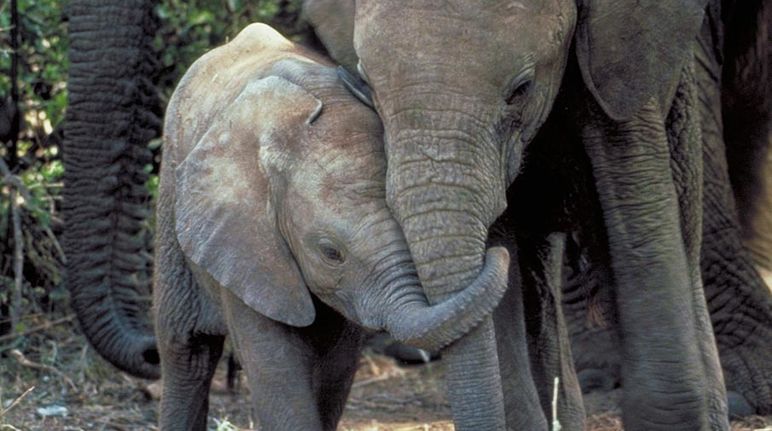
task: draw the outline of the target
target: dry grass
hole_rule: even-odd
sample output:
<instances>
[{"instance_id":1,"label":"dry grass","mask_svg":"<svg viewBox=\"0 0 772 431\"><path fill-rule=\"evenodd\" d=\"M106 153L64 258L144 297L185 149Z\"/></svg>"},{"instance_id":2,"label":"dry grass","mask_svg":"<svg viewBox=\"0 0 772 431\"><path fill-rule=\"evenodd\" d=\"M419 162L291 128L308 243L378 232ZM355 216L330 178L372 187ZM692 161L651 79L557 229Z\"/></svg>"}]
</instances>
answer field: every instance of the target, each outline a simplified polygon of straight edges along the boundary
<instances>
[{"instance_id":1,"label":"dry grass","mask_svg":"<svg viewBox=\"0 0 772 431\"><path fill-rule=\"evenodd\" d=\"M75 431L80 430L156 430L158 385L130 378L117 372L94 353L70 321L48 327L42 322L30 322L30 326L40 325L46 329L27 335L17 347L20 355L12 356L7 349L0 359L0 431L29 430ZM346 431L453 431L448 404L444 397L441 385L444 370L441 363L433 363L425 366L402 368L388 358L370 353L365 353L339 430ZM236 394L227 393L224 382L225 369L221 366L216 375L210 402L210 430L221 431L248 430L250 425L248 395L244 389L238 389ZM623 430L618 416L606 413L589 417L588 431L615 431ZM772 430L772 418L749 418L733 425L733 431ZM588 397L588 405L604 409L616 402L616 394ZM67 409L67 416L40 416L38 409L51 406L61 406Z\"/></svg>"}]
</instances>

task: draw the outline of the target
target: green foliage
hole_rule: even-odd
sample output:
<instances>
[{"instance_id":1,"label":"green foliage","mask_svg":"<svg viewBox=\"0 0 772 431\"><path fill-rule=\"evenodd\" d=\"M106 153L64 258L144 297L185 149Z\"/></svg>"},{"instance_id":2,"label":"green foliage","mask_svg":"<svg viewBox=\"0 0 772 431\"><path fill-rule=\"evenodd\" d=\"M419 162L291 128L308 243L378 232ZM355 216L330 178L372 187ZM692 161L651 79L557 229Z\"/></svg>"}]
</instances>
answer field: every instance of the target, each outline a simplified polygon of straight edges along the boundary
<instances>
[{"instance_id":1,"label":"green foliage","mask_svg":"<svg viewBox=\"0 0 772 431\"><path fill-rule=\"evenodd\" d=\"M163 69L159 81L163 95L168 99L177 81L188 67L199 57L207 51L228 41L247 25L254 22L264 22L270 24L289 37L298 40L303 38L298 22L301 0L248 1L244 0L163 0L156 6L156 13L161 23L155 42Z\"/></svg>"},{"instance_id":2,"label":"green foliage","mask_svg":"<svg viewBox=\"0 0 772 431\"><path fill-rule=\"evenodd\" d=\"M45 311L53 308L53 296L49 296L61 282L62 255L54 233L62 222L56 217L63 169L60 157L59 139L61 135L57 127L63 121L67 100L66 83L68 63L66 29L60 2L55 0L17 0L19 21L18 76L19 100L18 107L23 119L22 129L17 138L16 154L18 161L9 168L13 176L0 175L0 292L0 305L11 303L12 289L15 285L14 266L18 261L13 252L17 243L23 248L22 269L21 302L15 306L18 312ZM3 100L10 98L12 51L10 2L3 2L0 11L0 95ZM17 239L13 229L14 213L21 227L21 234ZM7 145L0 147L0 156L10 161ZM4 314L0 319L0 329L9 322ZM23 330L25 322L21 320L13 330Z\"/></svg>"},{"instance_id":3,"label":"green foliage","mask_svg":"<svg viewBox=\"0 0 772 431\"><path fill-rule=\"evenodd\" d=\"M67 49L66 26L62 19L61 2L56 0L17 0L20 21L19 80L21 111L31 115L32 128L39 128L34 133L43 132L42 136L51 131L63 118L67 99L66 88L66 75L68 66ZM0 70L5 72L0 77L0 95L8 95L11 86L8 72L11 62L10 37L11 19L9 2L5 1L1 7L0 20Z\"/></svg>"}]
</instances>

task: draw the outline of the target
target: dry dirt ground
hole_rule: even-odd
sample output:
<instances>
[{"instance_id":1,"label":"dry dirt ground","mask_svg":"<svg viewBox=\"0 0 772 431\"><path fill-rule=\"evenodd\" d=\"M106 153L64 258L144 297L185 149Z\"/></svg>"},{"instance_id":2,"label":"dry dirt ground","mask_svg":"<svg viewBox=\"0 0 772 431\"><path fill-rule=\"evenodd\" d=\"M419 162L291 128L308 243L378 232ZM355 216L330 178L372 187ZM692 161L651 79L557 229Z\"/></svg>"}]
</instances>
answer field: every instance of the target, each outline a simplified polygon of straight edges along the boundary
<instances>
[{"instance_id":1,"label":"dry dirt ground","mask_svg":"<svg viewBox=\"0 0 772 431\"><path fill-rule=\"evenodd\" d=\"M0 337L0 430L156 430L158 385L127 377L100 359L86 343L71 319L24 336L22 343L14 346L9 345L10 340ZM449 408L442 391L443 367L441 361L421 366L401 367L386 357L365 351L339 431L451 431ZM215 379L210 404L210 431L228 431L250 429L248 395L242 382L231 394L225 386L225 366L223 361ZM622 429L614 407L619 394L591 394L587 401L591 415L587 428L594 431L616 431ZM751 417L734 423L733 430L772 430L772 418ZM28 322L28 327L45 326L52 322Z\"/></svg>"}]
</instances>

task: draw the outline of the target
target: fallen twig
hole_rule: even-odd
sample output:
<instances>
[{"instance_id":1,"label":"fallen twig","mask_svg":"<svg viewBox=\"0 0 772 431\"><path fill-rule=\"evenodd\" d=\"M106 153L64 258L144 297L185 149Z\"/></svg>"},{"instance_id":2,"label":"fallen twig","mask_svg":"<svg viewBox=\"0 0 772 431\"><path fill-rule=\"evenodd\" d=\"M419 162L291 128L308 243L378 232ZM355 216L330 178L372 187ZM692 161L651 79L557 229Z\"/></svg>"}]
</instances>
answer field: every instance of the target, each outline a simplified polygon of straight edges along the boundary
<instances>
[{"instance_id":1,"label":"fallen twig","mask_svg":"<svg viewBox=\"0 0 772 431\"><path fill-rule=\"evenodd\" d=\"M64 373L54 367L47 365L38 363L30 360L25 357L22 352L17 349L12 349L10 354L20 365L53 373L60 377L70 386L73 391L78 392L78 388L72 380Z\"/></svg>"},{"instance_id":2,"label":"fallen twig","mask_svg":"<svg viewBox=\"0 0 772 431\"><path fill-rule=\"evenodd\" d=\"M69 315L62 318L46 322L40 325L33 327L21 332L17 333L13 333L1 336L0 337L0 343L11 340L17 337L30 335L31 334L48 329L54 326L74 320L75 315Z\"/></svg>"},{"instance_id":3,"label":"fallen twig","mask_svg":"<svg viewBox=\"0 0 772 431\"><path fill-rule=\"evenodd\" d=\"M16 201L16 191L12 189L10 195L10 206L12 217L14 244L14 286L11 297L10 311L11 321L11 332L16 332L21 314L23 272L24 257L23 252L23 240L21 226L21 219L19 213L18 205Z\"/></svg>"},{"instance_id":4,"label":"fallen twig","mask_svg":"<svg viewBox=\"0 0 772 431\"><path fill-rule=\"evenodd\" d=\"M20 403L22 399L28 395L31 391L35 389L35 386L32 386L29 388L24 392L13 400L9 406L0 412L0 418L4 417L8 412L18 404Z\"/></svg>"},{"instance_id":5,"label":"fallen twig","mask_svg":"<svg viewBox=\"0 0 772 431\"><path fill-rule=\"evenodd\" d=\"M373 377L356 382L352 384L352 389L368 385L374 383L382 381L387 380L393 377L393 376L387 373L384 373Z\"/></svg>"}]
</instances>

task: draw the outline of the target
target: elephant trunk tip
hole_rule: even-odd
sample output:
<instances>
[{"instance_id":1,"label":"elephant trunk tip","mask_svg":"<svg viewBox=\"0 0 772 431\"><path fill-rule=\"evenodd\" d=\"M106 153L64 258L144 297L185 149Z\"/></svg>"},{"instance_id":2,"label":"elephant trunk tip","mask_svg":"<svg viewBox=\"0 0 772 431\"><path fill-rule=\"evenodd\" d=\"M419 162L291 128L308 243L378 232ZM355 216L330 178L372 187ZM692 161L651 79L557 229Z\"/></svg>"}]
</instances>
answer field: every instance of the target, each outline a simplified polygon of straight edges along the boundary
<instances>
[{"instance_id":1,"label":"elephant trunk tip","mask_svg":"<svg viewBox=\"0 0 772 431\"><path fill-rule=\"evenodd\" d=\"M84 327L87 337L92 346L109 362L118 369L135 377L153 380L159 379L161 375L160 368L160 356L156 342L156 337L150 334L141 333L123 328L110 328L119 332L119 336L115 332L95 333L88 327Z\"/></svg>"}]
</instances>

